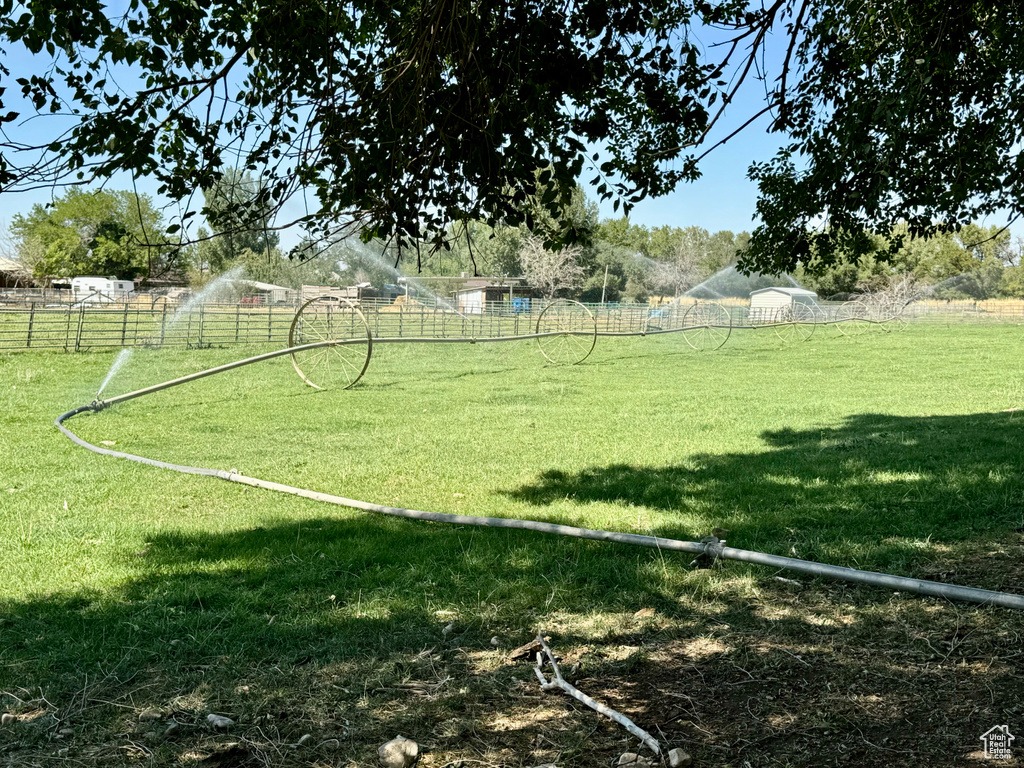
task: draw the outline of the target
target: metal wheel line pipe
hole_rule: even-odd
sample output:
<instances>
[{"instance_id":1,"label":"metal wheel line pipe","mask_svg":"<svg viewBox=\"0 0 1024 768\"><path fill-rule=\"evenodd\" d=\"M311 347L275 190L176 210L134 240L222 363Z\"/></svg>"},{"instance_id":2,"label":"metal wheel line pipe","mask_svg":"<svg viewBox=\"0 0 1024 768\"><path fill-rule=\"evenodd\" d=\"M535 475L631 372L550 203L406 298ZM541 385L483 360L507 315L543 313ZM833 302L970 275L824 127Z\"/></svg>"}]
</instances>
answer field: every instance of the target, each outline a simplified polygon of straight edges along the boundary
<instances>
[{"instance_id":1,"label":"metal wheel line pipe","mask_svg":"<svg viewBox=\"0 0 1024 768\"><path fill-rule=\"evenodd\" d=\"M367 343L366 338L326 340L276 350L208 369L103 400L94 400L95 410L100 410L114 404L197 380L208 376L294 353L331 346L341 346ZM741 328L745 326L707 326L702 325L670 329L651 330L642 332L556 331L510 336L484 337L455 337L447 338L425 337L410 337L374 338L373 345L396 343L483 343L539 339L566 335L611 337L644 336L685 332L703 328ZM770 328L785 324L765 324L755 328Z\"/></svg>"},{"instance_id":2,"label":"metal wheel line pipe","mask_svg":"<svg viewBox=\"0 0 1024 768\"><path fill-rule=\"evenodd\" d=\"M354 339L352 340L334 340L322 341L276 350L211 368L103 400L96 400L92 402L93 410L98 411L117 403L160 391L216 374L228 371L259 362L272 359L296 352L315 349L330 346L336 346L359 342L366 343L365 339Z\"/></svg>"},{"instance_id":3,"label":"metal wheel line pipe","mask_svg":"<svg viewBox=\"0 0 1024 768\"><path fill-rule=\"evenodd\" d=\"M619 332L609 331L552 331L511 336L479 337L374 337L373 344L402 343L483 343L492 342L528 340L561 336L579 336L618 337L645 336L683 332L707 328L732 328L733 326L719 326L698 325L669 329L663 329L643 331L623 331Z\"/></svg>"},{"instance_id":4,"label":"metal wheel line pipe","mask_svg":"<svg viewBox=\"0 0 1024 768\"><path fill-rule=\"evenodd\" d=\"M93 452L187 474L202 475L345 507L397 517L447 524L525 530L554 535L652 548L741 561L818 576L935 597L1024 610L1024 596L1015 594L909 578L723 546L717 542L691 542L646 535L581 528L534 520L472 516L422 511L376 504L246 476L237 472L175 464L98 447L73 434L64 424L66 420L85 412L98 412L112 401L102 406L96 403L78 407L59 416L54 423L72 442ZM137 397L160 390L151 388L133 394Z\"/></svg>"},{"instance_id":5,"label":"metal wheel line pipe","mask_svg":"<svg viewBox=\"0 0 1024 768\"><path fill-rule=\"evenodd\" d=\"M348 339L340 339L319 341L276 350L200 371L144 388L101 400L94 400L95 410L101 410L114 404L174 387L216 374L298 352L327 347L366 344L366 337ZM373 344L392 343L443 343L464 342L471 343L542 338L565 335L564 331L555 331L521 336L473 338L456 338L440 339L427 337L419 338L378 338L373 340Z\"/></svg>"},{"instance_id":6,"label":"metal wheel line pipe","mask_svg":"<svg viewBox=\"0 0 1024 768\"><path fill-rule=\"evenodd\" d=\"M350 339L325 340L276 350L239 360L102 400L94 400L95 410L101 410L112 405L220 373L294 353L326 347L363 344L367 343L367 339L358 337ZM592 336L595 332L573 332L554 331L514 336L484 337L453 337L449 338L415 337L374 338L372 344L409 343L481 343L538 339L567 335ZM597 335L619 336L628 335L640 336L644 334L638 332L629 334L619 333L598 333ZM658 333L673 333L693 329L685 328L657 332ZM651 335L656 332L647 332Z\"/></svg>"}]
</instances>

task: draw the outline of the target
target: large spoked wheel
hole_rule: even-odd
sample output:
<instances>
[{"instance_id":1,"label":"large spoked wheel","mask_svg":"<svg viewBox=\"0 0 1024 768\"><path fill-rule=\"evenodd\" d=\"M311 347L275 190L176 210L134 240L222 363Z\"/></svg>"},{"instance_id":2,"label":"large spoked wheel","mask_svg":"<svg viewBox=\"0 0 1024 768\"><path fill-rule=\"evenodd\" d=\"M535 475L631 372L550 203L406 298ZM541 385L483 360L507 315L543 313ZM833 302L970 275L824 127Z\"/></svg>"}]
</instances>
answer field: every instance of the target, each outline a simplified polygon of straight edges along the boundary
<instances>
[{"instance_id":1,"label":"large spoked wheel","mask_svg":"<svg viewBox=\"0 0 1024 768\"><path fill-rule=\"evenodd\" d=\"M887 331L904 331L908 328L908 323L904 313L904 307L896 304L890 304L883 307L880 312L882 327Z\"/></svg>"},{"instance_id":2,"label":"large spoked wheel","mask_svg":"<svg viewBox=\"0 0 1024 768\"><path fill-rule=\"evenodd\" d=\"M836 326L840 333L847 336L859 336L867 330L870 324L867 318L867 309L862 302L854 301L848 301L838 308L836 316Z\"/></svg>"},{"instance_id":3,"label":"large spoked wheel","mask_svg":"<svg viewBox=\"0 0 1024 768\"><path fill-rule=\"evenodd\" d=\"M723 346L731 335L732 323L731 315L725 308L718 304L709 302L698 302L688 309L683 319L683 336L687 343L693 348L699 351L714 350Z\"/></svg>"},{"instance_id":4,"label":"large spoked wheel","mask_svg":"<svg viewBox=\"0 0 1024 768\"><path fill-rule=\"evenodd\" d=\"M362 377L368 367L372 351L372 336L365 318L356 305L348 301L319 296L302 304L294 316L289 333L289 347L325 342L322 346L291 352L292 364L304 382L317 389L350 388Z\"/></svg>"},{"instance_id":5,"label":"large spoked wheel","mask_svg":"<svg viewBox=\"0 0 1024 768\"><path fill-rule=\"evenodd\" d=\"M814 311L807 305L795 303L789 308L786 319L774 328L779 338L786 342L799 342L808 340L814 332L816 325Z\"/></svg>"},{"instance_id":6,"label":"large spoked wheel","mask_svg":"<svg viewBox=\"0 0 1024 768\"><path fill-rule=\"evenodd\" d=\"M541 354L550 362L557 365L571 365L580 363L590 355L596 343L597 333L597 320L588 308L576 301L560 299L548 304L537 319L536 334L548 334L537 339Z\"/></svg>"}]
</instances>

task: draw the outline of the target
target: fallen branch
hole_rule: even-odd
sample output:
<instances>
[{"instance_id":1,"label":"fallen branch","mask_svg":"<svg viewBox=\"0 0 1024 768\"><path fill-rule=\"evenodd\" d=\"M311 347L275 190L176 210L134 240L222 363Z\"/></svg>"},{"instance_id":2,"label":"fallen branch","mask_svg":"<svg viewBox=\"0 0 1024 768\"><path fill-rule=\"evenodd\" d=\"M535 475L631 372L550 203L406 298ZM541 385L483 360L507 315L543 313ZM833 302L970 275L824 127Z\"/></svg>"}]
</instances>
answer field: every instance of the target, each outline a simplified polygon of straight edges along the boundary
<instances>
[{"instance_id":1,"label":"fallen branch","mask_svg":"<svg viewBox=\"0 0 1024 768\"><path fill-rule=\"evenodd\" d=\"M560 672L558 665L550 648L540 632L535 642L541 646L542 652L537 652L536 657L537 662L534 670L540 682L541 688L546 691L560 689L575 699L623 726L626 730L643 741L646 746L657 755L661 756L662 752L661 747L656 739L647 732L640 728L628 718L591 698L564 680ZM544 656L546 656L554 675L551 681L547 679L543 671Z\"/></svg>"}]
</instances>

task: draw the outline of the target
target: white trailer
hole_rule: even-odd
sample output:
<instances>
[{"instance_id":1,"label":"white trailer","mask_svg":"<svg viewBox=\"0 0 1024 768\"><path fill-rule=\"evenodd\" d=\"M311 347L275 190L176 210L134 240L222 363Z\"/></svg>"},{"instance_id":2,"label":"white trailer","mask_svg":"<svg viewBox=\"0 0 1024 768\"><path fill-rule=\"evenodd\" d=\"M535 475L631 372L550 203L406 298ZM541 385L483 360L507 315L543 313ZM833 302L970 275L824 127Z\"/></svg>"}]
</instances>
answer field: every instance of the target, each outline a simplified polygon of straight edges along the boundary
<instances>
[{"instance_id":1,"label":"white trailer","mask_svg":"<svg viewBox=\"0 0 1024 768\"><path fill-rule=\"evenodd\" d=\"M129 299L134 296L135 290L134 282L130 280L120 280L112 277L108 278L95 276L80 276L72 279L71 284L72 298L75 303L94 304L110 303Z\"/></svg>"}]
</instances>

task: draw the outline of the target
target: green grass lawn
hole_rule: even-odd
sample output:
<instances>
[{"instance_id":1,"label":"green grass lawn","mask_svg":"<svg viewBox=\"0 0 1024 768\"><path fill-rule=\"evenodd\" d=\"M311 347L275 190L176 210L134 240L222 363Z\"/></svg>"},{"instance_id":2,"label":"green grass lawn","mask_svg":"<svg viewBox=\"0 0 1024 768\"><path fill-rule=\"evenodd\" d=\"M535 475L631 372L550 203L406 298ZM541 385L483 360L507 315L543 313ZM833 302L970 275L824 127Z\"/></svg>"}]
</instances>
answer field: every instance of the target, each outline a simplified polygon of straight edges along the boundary
<instances>
[{"instance_id":1,"label":"green grass lawn","mask_svg":"<svg viewBox=\"0 0 1024 768\"><path fill-rule=\"evenodd\" d=\"M695 540L721 525L731 546L925 578L938 560L1010 535L1024 524L1024 380L1024 331L1018 326L926 326L850 338L823 327L805 344L785 345L769 332L738 331L719 352L695 354L678 336L599 340L594 354L580 367L546 367L535 345L379 345L364 380L351 391L314 392L302 384L285 358L230 372L74 419L68 426L88 441L171 462L218 468L357 499L433 511L534 519ZM27 713L41 694L59 710L79 698L97 735L117 731L117 718L142 702L256 718L287 687L268 670L331 669L401 680L416 654L448 637L440 630L452 621L458 645L489 651L489 637L518 645L544 627L580 644L620 636L637 610L650 607L679 629L764 594L775 573L734 563L711 571L690 569L688 556L532 534L409 522L99 456L72 445L51 424L58 414L92 400L115 355L22 352L0 356L0 691L0 704ZM138 350L103 394L109 396L263 351L261 349ZM1024 592L1010 571L975 572L970 585ZM884 610L892 593L850 586L865 615ZM260 704L244 703L229 683L262 680ZM172 765L172 746L146 748ZM367 694L344 686L354 708ZM400 725L401 712L373 716ZM21 747L43 755L48 741Z\"/></svg>"}]
</instances>

